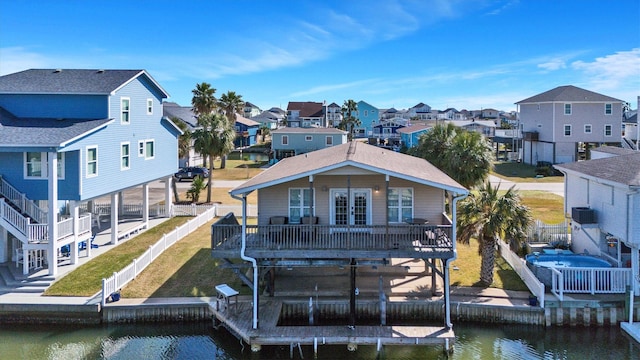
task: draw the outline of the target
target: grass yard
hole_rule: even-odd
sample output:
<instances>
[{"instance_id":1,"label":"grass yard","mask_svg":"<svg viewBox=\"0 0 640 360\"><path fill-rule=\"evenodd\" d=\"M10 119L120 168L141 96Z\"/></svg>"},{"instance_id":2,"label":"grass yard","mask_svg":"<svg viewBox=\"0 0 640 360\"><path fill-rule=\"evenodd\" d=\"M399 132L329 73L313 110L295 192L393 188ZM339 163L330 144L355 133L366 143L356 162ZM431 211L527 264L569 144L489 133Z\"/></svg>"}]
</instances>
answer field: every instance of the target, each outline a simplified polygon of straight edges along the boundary
<instances>
[{"instance_id":1,"label":"grass yard","mask_svg":"<svg viewBox=\"0 0 640 360\"><path fill-rule=\"evenodd\" d=\"M557 224L561 223L565 220L564 211L564 198L558 195L543 191L535 191L531 190L529 191L519 191L523 204L530 208L534 219L538 219L547 224Z\"/></svg>"},{"instance_id":2,"label":"grass yard","mask_svg":"<svg viewBox=\"0 0 640 360\"><path fill-rule=\"evenodd\" d=\"M264 170L260 168L265 165L265 162L259 162L240 160L231 160L227 159L225 169L220 169L221 160L214 160L214 168L212 175L214 180L247 180L255 176Z\"/></svg>"},{"instance_id":3,"label":"grass yard","mask_svg":"<svg viewBox=\"0 0 640 360\"><path fill-rule=\"evenodd\" d=\"M564 182L564 176L553 176L537 178L536 179L535 166L522 163L512 162L495 162L491 174L506 180L514 182L548 183Z\"/></svg>"},{"instance_id":4,"label":"grass yard","mask_svg":"<svg viewBox=\"0 0 640 360\"><path fill-rule=\"evenodd\" d=\"M87 262L57 281L45 291L44 296L92 296L101 290L102 279L111 276L115 271L119 271L132 262L134 258L138 257L161 238L163 234L169 233L177 227L187 222L191 218L183 217L175 217L141 233L133 238L94 258Z\"/></svg>"}]
</instances>

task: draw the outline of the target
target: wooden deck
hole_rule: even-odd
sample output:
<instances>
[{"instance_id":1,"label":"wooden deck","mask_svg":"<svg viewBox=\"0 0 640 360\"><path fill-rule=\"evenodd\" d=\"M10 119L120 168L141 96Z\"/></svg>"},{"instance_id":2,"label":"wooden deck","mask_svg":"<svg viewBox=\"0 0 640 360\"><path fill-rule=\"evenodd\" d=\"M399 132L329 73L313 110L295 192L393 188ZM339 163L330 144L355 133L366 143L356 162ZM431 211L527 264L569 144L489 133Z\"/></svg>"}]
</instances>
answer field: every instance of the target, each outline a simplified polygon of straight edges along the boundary
<instances>
[{"instance_id":1,"label":"wooden deck","mask_svg":"<svg viewBox=\"0 0 640 360\"><path fill-rule=\"evenodd\" d=\"M383 258L449 258L453 256L451 237L451 227L444 225L382 225L356 226L345 228L332 225L272 225L262 226L254 225L246 227L247 234L246 255L256 258L298 258L302 256L306 259ZM242 227L238 225L214 224L212 228L212 257L227 258L239 257Z\"/></svg>"},{"instance_id":2,"label":"wooden deck","mask_svg":"<svg viewBox=\"0 0 640 360\"><path fill-rule=\"evenodd\" d=\"M354 350L359 345L375 345L379 351L382 345L443 345L445 351L451 351L455 338L454 331L448 328L433 326L385 326L357 325L353 328L343 325L319 326L278 326L278 320L283 304L281 300L269 299L260 302L259 329L252 329L252 314L251 301L241 301L237 304L237 308L233 306L227 308L216 302L210 304L211 310L215 319L236 336L251 346L252 351L259 351L261 346L282 345L312 345L317 352L317 345L345 345Z\"/></svg>"}]
</instances>

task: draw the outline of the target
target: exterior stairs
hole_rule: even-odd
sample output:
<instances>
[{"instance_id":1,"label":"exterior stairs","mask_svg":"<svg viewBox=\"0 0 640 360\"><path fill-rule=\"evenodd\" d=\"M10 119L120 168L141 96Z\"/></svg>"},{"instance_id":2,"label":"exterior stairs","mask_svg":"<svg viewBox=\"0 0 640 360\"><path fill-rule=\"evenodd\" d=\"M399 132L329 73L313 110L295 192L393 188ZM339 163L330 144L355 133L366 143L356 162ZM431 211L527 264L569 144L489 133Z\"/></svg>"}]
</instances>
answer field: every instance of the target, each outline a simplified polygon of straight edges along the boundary
<instances>
[{"instance_id":1,"label":"exterior stairs","mask_svg":"<svg viewBox=\"0 0 640 360\"><path fill-rule=\"evenodd\" d=\"M56 277L45 275L32 274L31 276L22 275L21 268L17 268L13 262L9 262L0 264L0 294L9 293L43 293L54 281Z\"/></svg>"}]
</instances>

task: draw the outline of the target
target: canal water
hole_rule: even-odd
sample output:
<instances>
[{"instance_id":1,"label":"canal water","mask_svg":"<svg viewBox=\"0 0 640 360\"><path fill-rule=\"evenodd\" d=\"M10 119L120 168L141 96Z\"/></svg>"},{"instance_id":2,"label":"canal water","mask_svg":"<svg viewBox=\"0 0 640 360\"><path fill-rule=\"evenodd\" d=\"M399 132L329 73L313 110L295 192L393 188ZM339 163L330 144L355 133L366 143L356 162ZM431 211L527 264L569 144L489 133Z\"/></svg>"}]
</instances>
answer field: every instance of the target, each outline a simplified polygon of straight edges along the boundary
<instances>
[{"instance_id":1,"label":"canal water","mask_svg":"<svg viewBox=\"0 0 640 360\"><path fill-rule=\"evenodd\" d=\"M249 347L242 344L224 329L214 330L209 322L181 324L118 325L83 327L40 325L3 325L0 331L0 359L220 359L289 359L290 347L264 347L260 353L252 353ZM511 359L640 359L640 348L617 327L591 328L548 328L524 326L489 326L485 324L475 325L462 323L455 326L456 338L455 350L449 358L462 360ZM361 346L354 352L349 352L344 345L336 346L319 345L318 359L394 359L401 360L424 359L448 359L440 347L387 346L379 354L373 346ZM313 359L313 350L311 346L301 346L303 359ZM301 359L299 350L295 347L293 359Z\"/></svg>"}]
</instances>

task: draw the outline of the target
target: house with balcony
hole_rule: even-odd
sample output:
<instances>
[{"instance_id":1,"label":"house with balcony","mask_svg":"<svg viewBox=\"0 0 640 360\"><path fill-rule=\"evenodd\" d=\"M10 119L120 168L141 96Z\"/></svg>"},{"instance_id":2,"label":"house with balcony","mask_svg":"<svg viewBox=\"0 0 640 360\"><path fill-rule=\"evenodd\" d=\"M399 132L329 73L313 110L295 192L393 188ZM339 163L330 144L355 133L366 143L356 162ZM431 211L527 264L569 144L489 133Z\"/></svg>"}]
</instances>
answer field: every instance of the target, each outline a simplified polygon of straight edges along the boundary
<instances>
[{"instance_id":1,"label":"house with balcony","mask_svg":"<svg viewBox=\"0 0 640 360\"><path fill-rule=\"evenodd\" d=\"M266 110L250 119L259 123L259 128L266 128L270 130L274 130L280 127L282 123L285 118L284 112L278 113L280 112L275 112L271 110Z\"/></svg>"},{"instance_id":2,"label":"house with balcony","mask_svg":"<svg viewBox=\"0 0 640 360\"><path fill-rule=\"evenodd\" d=\"M622 139L621 134L623 101L618 99L574 86L569 85L558 87L517 102L523 134L523 161L528 164L535 164L539 161L546 161L554 164L571 162L579 160L579 150L597 145L619 145Z\"/></svg>"},{"instance_id":3,"label":"house with balcony","mask_svg":"<svg viewBox=\"0 0 640 360\"><path fill-rule=\"evenodd\" d=\"M272 152L277 160L285 158L343 144L347 142L347 138L348 132L335 128L306 128L284 127L271 132L272 142Z\"/></svg>"},{"instance_id":4,"label":"house with balcony","mask_svg":"<svg viewBox=\"0 0 640 360\"><path fill-rule=\"evenodd\" d=\"M15 261L17 266L21 261L24 274L36 268L46 267L50 275L57 275L59 250L69 244L71 264L77 262L79 244L89 242L94 226L101 227L99 214L93 213L91 202L106 195L111 200L107 215L110 222L112 244L117 244L121 237L147 227L149 219L149 182L165 180L165 204L171 204L171 179L178 166L177 139L181 132L163 113L162 100L168 97L166 91L144 70L31 69L0 77L0 262ZM120 205L124 190L139 187L142 195L142 207L134 229L120 223Z\"/></svg>"},{"instance_id":5,"label":"house with balcony","mask_svg":"<svg viewBox=\"0 0 640 360\"><path fill-rule=\"evenodd\" d=\"M429 131L433 126L424 122L416 122L418 123L413 123L406 127L401 128L396 131L400 136L401 144L407 147L407 148L411 148L419 145L419 141L421 136Z\"/></svg>"},{"instance_id":6,"label":"house with balcony","mask_svg":"<svg viewBox=\"0 0 640 360\"><path fill-rule=\"evenodd\" d=\"M242 115L246 118L251 118L260 114L262 111L259 107L249 102L245 102Z\"/></svg>"},{"instance_id":7,"label":"house with balcony","mask_svg":"<svg viewBox=\"0 0 640 360\"><path fill-rule=\"evenodd\" d=\"M468 195L468 190L425 160L356 141L343 144L284 159L267 170L230 191L232 196L243 202L243 212L211 226L212 257L223 259L244 259L244 264L228 264L239 269L248 265L254 270L252 279L245 276L239 270L239 275L253 290L253 322L258 324L259 291L254 280L267 278L270 290L277 286L277 269L301 267L309 267L320 272L335 267L351 269L351 288L352 312L355 302L358 267L366 266L382 268L399 259L412 259L423 262L433 270L429 273L435 285L436 276L442 276L444 287L445 327L451 329L449 302L449 265L456 257L456 243L455 218L457 202ZM257 225L248 225L246 209L247 196L257 191L258 205ZM452 210L453 218L445 212L448 206ZM235 216L242 216L242 226L238 223ZM448 195L453 201L445 207Z\"/></svg>"},{"instance_id":8,"label":"house with balcony","mask_svg":"<svg viewBox=\"0 0 640 360\"><path fill-rule=\"evenodd\" d=\"M323 103L315 102L289 102L287 109L287 127L301 127L305 128L314 127L322 127L323 125L325 116Z\"/></svg>"},{"instance_id":9,"label":"house with balcony","mask_svg":"<svg viewBox=\"0 0 640 360\"><path fill-rule=\"evenodd\" d=\"M640 267L640 152L614 147L603 147L592 150L596 159L555 165L556 168L565 174L565 212L571 216L571 248L573 252L588 254L606 259L616 267L631 268L631 274L639 274ZM631 281L636 296L640 295L638 278L634 275Z\"/></svg>"},{"instance_id":10,"label":"house with balcony","mask_svg":"<svg viewBox=\"0 0 640 360\"><path fill-rule=\"evenodd\" d=\"M342 109L341 111L341 106L333 102L327 106L327 127L338 127L341 122L342 122L343 118Z\"/></svg>"}]
</instances>

